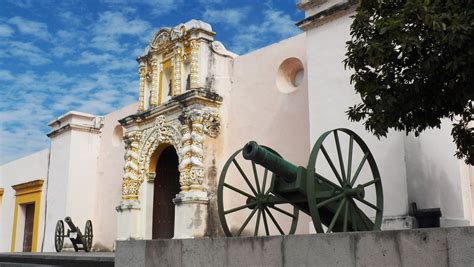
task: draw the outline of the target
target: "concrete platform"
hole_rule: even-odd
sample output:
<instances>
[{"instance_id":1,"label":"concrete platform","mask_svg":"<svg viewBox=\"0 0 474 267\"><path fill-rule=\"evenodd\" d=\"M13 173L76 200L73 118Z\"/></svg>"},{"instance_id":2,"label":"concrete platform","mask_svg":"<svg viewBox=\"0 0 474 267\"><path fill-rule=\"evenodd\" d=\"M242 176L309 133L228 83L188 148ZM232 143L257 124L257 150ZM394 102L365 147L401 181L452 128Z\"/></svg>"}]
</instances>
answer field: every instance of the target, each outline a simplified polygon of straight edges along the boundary
<instances>
[{"instance_id":1,"label":"concrete platform","mask_svg":"<svg viewBox=\"0 0 474 267\"><path fill-rule=\"evenodd\" d=\"M83 252L66 252L56 253L50 252L52 253L0 253L0 267L8 266L9 267L26 266L28 267L39 266L43 267L50 266L85 267L98 267L100 266L109 267L114 267L115 254L110 252L93 252L89 253Z\"/></svg>"},{"instance_id":2,"label":"concrete platform","mask_svg":"<svg viewBox=\"0 0 474 267\"><path fill-rule=\"evenodd\" d=\"M414 266L418 267L427 266L474 266L474 227L461 227L457 228L440 228L369 232L262 237L234 238L215 238L166 240L117 241L115 266L265 266Z\"/></svg>"}]
</instances>

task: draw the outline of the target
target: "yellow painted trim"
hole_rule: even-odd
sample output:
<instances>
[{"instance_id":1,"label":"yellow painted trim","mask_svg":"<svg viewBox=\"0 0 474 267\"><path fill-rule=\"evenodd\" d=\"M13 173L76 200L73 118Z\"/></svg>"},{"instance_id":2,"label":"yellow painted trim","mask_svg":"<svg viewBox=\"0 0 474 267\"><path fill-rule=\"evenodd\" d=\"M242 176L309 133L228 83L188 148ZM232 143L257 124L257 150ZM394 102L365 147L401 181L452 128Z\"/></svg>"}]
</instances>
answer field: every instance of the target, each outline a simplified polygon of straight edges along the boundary
<instances>
[{"instance_id":1,"label":"yellow painted trim","mask_svg":"<svg viewBox=\"0 0 474 267\"><path fill-rule=\"evenodd\" d=\"M162 84L163 72L164 74L163 69L160 73L159 78L159 84L158 99L158 104L156 105L161 105L162 97Z\"/></svg>"},{"instance_id":2,"label":"yellow painted trim","mask_svg":"<svg viewBox=\"0 0 474 267\"><path fill-rule=\"evenodd\" d=\"M16 192L14 215L12 234L11 252L15 252L16 235L17 231L18 217L18 210L21 205L34 203L35 207L34 214L33 228L32 245L32 252L37 252L38 234L40 211L40 204L43 180L35 180L30 182L14 185L12 187Z\"/></svg>"},{"instance_id":3,"label":"yellow painted trim","mask_svg":"<svg viewBox=\"0 0 474 267\"><path fill-rule=\"evenodd\" d=\"M174 94L174 70L171 63L171 59L168 59L162 63L162 69L160 73L159 82L159 90L158 95L159 93L158 100L158 105L160 105L162 104L162 100L163 84L162 82L164 73L169 67L171 70L170 76L171 84L171 96L175 95Z\"/></svg>"},{"instance_id":4,"label":"yellow painted trim","mask_svg":"<svg viewBox=\"0 0 474 267\"><path fill-rule=\"evenodd\" d=\"M152 173L156 172L156 165L161 154L164 150L170 146L172 145L168 143L161 143L155 150L150 157L150 159L148 169L148 173Z\"/></svg>"}]
</instances>

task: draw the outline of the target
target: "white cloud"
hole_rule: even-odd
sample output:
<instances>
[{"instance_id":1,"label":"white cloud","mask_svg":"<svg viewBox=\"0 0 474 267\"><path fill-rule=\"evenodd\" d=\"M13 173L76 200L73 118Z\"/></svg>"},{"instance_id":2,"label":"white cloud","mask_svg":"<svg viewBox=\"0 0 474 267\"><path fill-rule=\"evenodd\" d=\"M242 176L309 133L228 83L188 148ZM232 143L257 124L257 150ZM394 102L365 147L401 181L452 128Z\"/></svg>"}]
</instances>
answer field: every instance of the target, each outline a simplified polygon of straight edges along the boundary
<instances>
[{"instance_id":1,"label":"white cloud","mask_svg":"<svg viewBox=\"0 0 474 267\"><path fill-rule=\"evenodd\" d=\"M120 35L124 34L131 35L140 35L144 33L150 27L147 21L139 19L132 19L130 20L122 14L124 13L107 11L101 14L98 21L95 26L94 30L96 34L113 35Z\"/></svg>"},{"instance_id":2,"label":"white cloud","mask_svg":"<svg viewBox=\"0 0 474 267\"><path fill-rule=\"evenodd\" d=\"M6 70L0 70L0 80L6 81L13 80L13 76L10 71Z\"/></svg>"},{"instance_id":3,"label":"white cloud","mask_svg":"<svg viewBox=\"0 0 474 267\"><path fill-rule=\"evenodd\" d=\"M64 22L75 26L79 26L81 23L81 19L70 11L63 11L65 12L60 12L58 15L60 19Z\"/></svg>"},{"instance_id":4,"label":"white cloud","mask_svg":"<svg viewBox=\"0 0 474 267\"><path fill-rule=\"evenodd\" d=\"M121 52L128 48L126 44L120 42L119 38L123 35L139 36L144 35L150 27L149 23L140 19L128 19L123 13L108 11L101 14L98 21L94 27L94 36L92 40L92 46L100 50Z\"/></svg>"},{"instance_id":5,"label":"white cloud","mask_svg":"<svg viewBox=\"0 0 474 267\"><path fill-rule=\"evenodd\" d=\"M133 4L141 4L146 5L149 10L150 10L152 14L158 16L166 14L170 12L178 9L184 1L182 0L101 0L105 3L107 3L114 7L118 6L122 9L128 5Z\"/></svg>"},{"instance_id":6,"label":"white cloud","mask_svg":"<svg viewBox=\"0 0 474 267\"><path fill-rule=\"evenodd\" d=\"M223 0L199 0L200 3L206 5L219 4L223 2Z\"/></svg>"},{"instance_id":7,"label":"white cloud","mask_svg":"<svg viewBox=\"0 0 474 267\"><path fill-rule=\"evenodd\" d=\"M213 23L222 23L227 25L236 26L240 24L243 19L247 16L250 10L247 6L243 8L239 8L219 9L206 9L202 16L204 20Z\"/></svg>"},{"instance_id":8,"label":"white cloud","mask_svg":"<svg viewBox=\"0 0 474 267\"><path fill-rule=\"evenodd\" d=\"M66 46L56 46L51 49L51 54L56 57L59 58L61 58L67 55L69 55L73 53L74 51L74 49L70 47Z\"/></svg>"},{"instance_id":9,"label":"white cloud","mask_svg":"<svg viewBox=\"0 0 474 267\"><path fill-rule=\"evenodd\" d=\"M42 65L50 63L51 61L46 55L44 51L38 47L31 43L27 42L10 41L0 44L0 49L3 50L0 54L0 58L5 57L9 57L14 58L17 60L25 61L33 65Z\"/></svg>"},{"instance_id":10,"label":"white cloud","mask_svg":"<svg viewBox=\"0 0 474 267\"><path fill-rule=\"evenodd\" d=\"M14 31L12 28L7 25L1 25L0 23L0 37L7 37L11 36Z\"/></svg>"},{"instance_id":11,"label":"white cloud","mask_svg":"<svg viewBox=\"0 0 474 267\"><path fill-rule=\"evenodd\" d=\"M301 31L294 25L296 21L293 21L289 15L279 10L270 9L264 11L265 20L261 27L262 28L269 32L274 33L282 37L287 37L295 34Z\"/></svg>"},{"instance_id":12,"label":"white cloud","mask_svg":"<svg viewBox=\"0 0 474 267\"><path fill-rule=\"evenodd\" d=\"M151 7L151 11L154 15L158 16L169 13L172 11L177 10L183 2L182 0L146 0L145 3L146 3Z\"/></svg>"},{"instance_id":13,"label":"white cloud","mask_svg":"<svg viewBox=\"0 0 474 267\"><path fill-rule=\"evenodd\" d=\"M267 40L276 36L281 39L287 38L301 32L294 24L295 23L288 14L285 14L281 11L270 8L270 9L263 11L263 22L259 24L250 25L244 28L238 27L231 44L230 48L237 53L244 53L252 50L264 44Z\"/></svg>"},{"instance_id":14,"label":"white cloud","mask_svg":"<svg viewBox=\"0 0 474 267\"><path fill-rule=\"evenodd\" d=\"M17 6L21 8L28 8L32 7L32 2L34 1L30 0L7 0L9 3Z\"/></svg>"},{"instance_id":15,"label":"white cloud","mask_svg":"<svg viewBox=\"0 0 474 267\"><path fill-rule=\"evenodd\" d=\"M134 68L135 68L137 64L133 58L134 57L125 57L114 55L107 53L103 53L99 54L88 51L83 51L78 60L67 60L65 64L72 65L95 65L101 70L106 71L117 70L121 70L129 72Z\"/></svg>"},{"instance_id":16,"label":"white cloud","mask_svg":"<svg viewBox=\"0 0 474 267\"><path fill-rule=\"evenodd\" d=\"M77 60L70 60L66 61L67 64L74 65L87 65L89 64L102 65L107 62L113 59L112 55L107 53L99 54L94 53L89 51L84 51L83 53L82 51L80 58Z\"/></svg>"},{"instance_id":17,"label":"white cloud","mask_svg":"<svg viewBox=\"0 0 474 267\"><path fill-rule=\"evenodd\" d=\"M69 41L74 40L77 35L77 34L70 31L60 30L56 32L56 34L58 38L62 41Z\"/></svg>"},{"instance_id":18,"label":"white cloud","mask_svg":"<svg viewBox=\"0 0 474 267\"><path fill-rule=\"evenodd\" d=\"M16 26L21 33L30 35L35 36L42 39L47 39L50 35L48 31L47 25L45 23L37 22L25 19L19 16L16 16L8 20L8 24L9 23Z\"/></svg>"}]
</instances>

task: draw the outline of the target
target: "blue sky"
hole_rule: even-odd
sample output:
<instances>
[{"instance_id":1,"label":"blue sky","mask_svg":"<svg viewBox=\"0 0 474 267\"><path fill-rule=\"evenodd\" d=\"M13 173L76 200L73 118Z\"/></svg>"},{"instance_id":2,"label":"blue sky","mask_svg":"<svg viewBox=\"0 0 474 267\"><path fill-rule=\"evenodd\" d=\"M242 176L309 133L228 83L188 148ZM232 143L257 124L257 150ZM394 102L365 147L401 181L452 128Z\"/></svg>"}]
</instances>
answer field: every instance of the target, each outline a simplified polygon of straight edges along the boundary
<instances>
[{"instance_id":1,"label":"blue sky","mask_svg":"<svg viewBox=\"0 0 474 267\"><path fill-rule=\"evenodd\" d=\"M304 16L295 6L296 0L194 0L145 0L141 1L125 0L63 0L59 1L33 0L0 0L0 164L48 147L49 140L46 134L49 130L47 122L70 110L75 110L100 115L105 114L137 100L138 84L136 56L141 55L153 33L162 26L173 26L194 18L210 23L217 34L216 39L220 41L230 50L238 54L242 54L292 36L301 31L293 24Z\"/></svg>"}]
</instances>

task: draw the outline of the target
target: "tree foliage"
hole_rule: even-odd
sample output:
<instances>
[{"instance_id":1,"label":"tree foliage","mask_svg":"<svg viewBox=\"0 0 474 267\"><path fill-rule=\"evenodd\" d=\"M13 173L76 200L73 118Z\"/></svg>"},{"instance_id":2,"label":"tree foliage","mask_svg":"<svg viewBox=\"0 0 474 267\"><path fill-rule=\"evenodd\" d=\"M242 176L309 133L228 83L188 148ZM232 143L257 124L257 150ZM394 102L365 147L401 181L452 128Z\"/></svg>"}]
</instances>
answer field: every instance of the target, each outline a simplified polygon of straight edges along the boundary
<instances>
[{"instance_id":1,"label":"tree foliage","mask_svg":"<svg viewBox=\"0 0 474 267\"><path fill-rule=\"evenodd\" d=\"M363 102L350 107L347 113L352 121L364 121L364 126L378 137L386 136L390 128L413 133L418 134L428 128L440 127L442 118L450 118L453 122L452 134L457 147L456 157L464 158L466 163L474 165L474 110L473 106L474 96L474 1L462 0L446 0L442 1L424 0L361 0L351 27L351 40L347 42L348 50L346 54L345 66L354 70L351 80Z\"/></svg>"}]
</instances>

